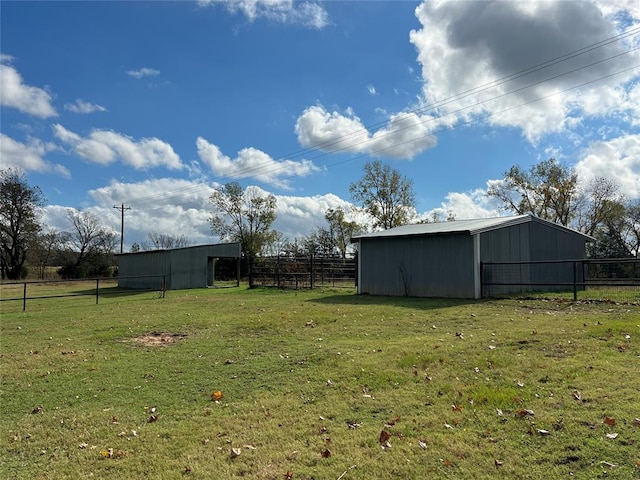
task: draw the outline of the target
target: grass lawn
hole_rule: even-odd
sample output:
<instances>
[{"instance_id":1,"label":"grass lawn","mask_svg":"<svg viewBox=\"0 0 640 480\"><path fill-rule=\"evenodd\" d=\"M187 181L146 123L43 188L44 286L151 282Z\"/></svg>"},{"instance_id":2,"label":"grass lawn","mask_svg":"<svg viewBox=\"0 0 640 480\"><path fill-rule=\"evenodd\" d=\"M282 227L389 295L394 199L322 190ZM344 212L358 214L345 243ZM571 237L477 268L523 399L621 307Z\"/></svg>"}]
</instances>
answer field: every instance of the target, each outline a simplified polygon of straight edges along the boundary
<instances>
[{"instance_id":1,"label":"grass lawn","mask_svg":"<svg viewBox=\"0 0 640 480\"><path fill-rule=\"evenodd\" d=\"M625 304L537 300L470 301L357 296L352 289L301 291L241 288L170 291L163 300L154 292L101 298L98 306L92 297L32 300L25 313L20 302L2 302L0 321L0 479L230 478L267 479L569 478L640 479L640 307Z\"/></svg>"}]
</instances>

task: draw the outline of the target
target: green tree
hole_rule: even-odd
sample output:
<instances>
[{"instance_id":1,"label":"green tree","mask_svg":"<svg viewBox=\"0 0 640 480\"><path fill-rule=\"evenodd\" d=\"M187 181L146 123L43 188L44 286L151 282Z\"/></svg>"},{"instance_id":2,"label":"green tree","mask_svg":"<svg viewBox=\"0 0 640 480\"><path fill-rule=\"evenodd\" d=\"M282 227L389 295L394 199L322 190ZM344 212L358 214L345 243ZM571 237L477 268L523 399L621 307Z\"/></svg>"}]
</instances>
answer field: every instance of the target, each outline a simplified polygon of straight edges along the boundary
<instances>
[{"instance_id":1,"label":"green tree","mask_svg":"<svg viewBox=\"0 0 640 480\"><path fill-rule=\"evenodd\" d=\"M253 262L256 256L260 255L264 247L272 241L278 235L271 227L276 218L276 198L272 195L268 195L256 187L249 187L245 190L236 181L224 185L221 189L214 191L210 197L210 201L213 206L213 213L209 220L212 232L224 241L232 241L241 243L242 252L249 262L249 284L253 287Z\"/></svg>"},{"instance_id":2,"label":"green tree","mask_svg":"<svg viewBox=\"0 0 640 480\"><path fill-rule=\"evenodd\" d=\"M341 207L327 209L325 214L325 218L329 225L328 231L331 238L341 257L345 259L347 255L350 244L350 238L366 231L366 227L354 221L347 220L345 212Z\"/></svg>"},{"instance_id":3,"label":"green tree","mask_svg":"<svg viewBox=\"0 0 640 480\"><path fill-rule=\"evenodd\" d=\"M26 274L25 263L29 249L42 227L38 220L38 209L44 205L45 200L39 187L28 185L25 174L18 170L10 168L0 171L0 268L2 277L14 280L23 278Z\"/></svg>"},{"instance_id":4,"label":"green tree","mask_svg":"<svg viewBox=\"0 0 640 480\"><path fill-rule=\"evenodd\" d=\"M413 182L408 178L402 175L396 170L376 160L365 164L364 169L364 174L359 181L350 184L349 190L354 201L362 207L374 220L373 226L388 229L407 224L415 217L415 194L413 188Z\"/></svg>"},{"instance_id":5,"label":"green tree","mask_svg":"<svg viewBox=\"0 0 640 480\"><path fill-rule=\"evenodd\" d=\"M578 177L573 169L558 163L552 158L532 166L528 171L523 170L519 165L513 166L506 173L503 181L492 184L488 190L488 195L497 198L503 202L505 210L513 212L519 215L530 213L540 218L568 226L575 217L579 199L578 184Z\"/></svg>"}]
</instances>

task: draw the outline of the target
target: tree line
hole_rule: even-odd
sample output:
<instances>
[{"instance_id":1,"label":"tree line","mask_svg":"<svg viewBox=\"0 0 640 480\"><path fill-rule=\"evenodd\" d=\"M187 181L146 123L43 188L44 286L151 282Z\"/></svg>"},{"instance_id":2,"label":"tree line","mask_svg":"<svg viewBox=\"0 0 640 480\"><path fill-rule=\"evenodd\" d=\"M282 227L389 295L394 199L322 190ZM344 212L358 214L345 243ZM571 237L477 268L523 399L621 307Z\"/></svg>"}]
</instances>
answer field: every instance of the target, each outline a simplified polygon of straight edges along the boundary
<instances>
[{"instance_id":1,"label":"tree line","mask_svg":"<svg viewBox=\"0 0 640 480\"><path fill-rule=\"evenodd\" d=\"M365 163L362 177L349 185L354 211L346 211L342 207L330 208L325 212L325 225L316 227L310 235L290 240L273 228L276 217L276 197L252 186L244 188L237 182L231 182L214 191L210 197L212 214L209 220L211 232L222 241L239 242L251 273L251 265L255 258L264 255L318 255L345 258L353 253L350 238L371 229L387 229L408 224L442 220L436 217L421 220L417 213L413 181L378 160ZM584 185L574 169L549 158L526 170L518 165L509 168L502 180L491 183L487 193L500 202L503 211L515 214L531 214L590 235L598 241L589 246L589 256L600 258L637 257L640 252L640 200L630 201L621 193L619 185L609 179L597 178ZM3 279L18 279L26 277L29 267L35 268L38 276L43 277L46 266L56 265L61 278L76 278L111 275L114 270L114 251L118 241L117 233L101 225L100 219L89 211L67 210L69 230L60 232L39 223L38 212L45 202L41 189L28 184L24 173L14 169L0 170L0 268ZM190 246L187 236L150 232L147 241L132 244L131 252ZM359 211L371 220L368 224L359 223L353 219ZM446 220L454 220L456 216L450 213Z\"/></svg>"}]
</instances>

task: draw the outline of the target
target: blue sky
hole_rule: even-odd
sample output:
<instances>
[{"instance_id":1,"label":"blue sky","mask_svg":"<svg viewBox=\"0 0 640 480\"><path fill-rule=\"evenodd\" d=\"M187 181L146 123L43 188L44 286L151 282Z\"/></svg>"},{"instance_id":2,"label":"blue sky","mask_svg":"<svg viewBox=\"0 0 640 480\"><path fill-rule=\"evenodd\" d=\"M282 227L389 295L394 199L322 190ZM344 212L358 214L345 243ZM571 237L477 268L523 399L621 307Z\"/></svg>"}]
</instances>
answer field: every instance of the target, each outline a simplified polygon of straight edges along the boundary
<instances>
[{"instance_id":1,"label":"blue sky","mask_svg":"<svg viewBox=\"0 0 640 480\"><path fill-rule=\"evenodd\" d=\"M121 215L114 205L127 205L125 246L146 240L149 231L188 236L194 244L216 241L209 231L210 193L220 184L237 180L244 186L254 185L278 197L278 220L274 226L292 240L323 224L326 208L350 205L349 184L361 178L363 163L378 158L413 180L417 199L417 218L454 213L458 219L504 215L485 192L490 182L499 182L512 164L526 167L552 157L576 169L584 183L601 176L615 180L629 199L640 198L640 5L630 0L523 2L437 2L395 1L342 2L237 0L206 2L1 2L1 167L17 166L26 172L30 183L41 187L48 201L42 216L47 226L66 231L68 208L90 210L118 233Z\"/></svg>"}]
</instances>

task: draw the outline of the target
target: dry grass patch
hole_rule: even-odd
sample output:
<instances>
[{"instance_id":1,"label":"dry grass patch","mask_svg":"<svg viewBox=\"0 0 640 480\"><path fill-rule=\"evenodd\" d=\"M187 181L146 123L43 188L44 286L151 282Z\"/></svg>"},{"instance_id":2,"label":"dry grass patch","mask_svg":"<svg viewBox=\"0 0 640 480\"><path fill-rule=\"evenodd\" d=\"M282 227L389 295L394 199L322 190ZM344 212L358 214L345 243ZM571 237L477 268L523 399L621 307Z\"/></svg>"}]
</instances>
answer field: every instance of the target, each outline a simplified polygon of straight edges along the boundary
<instances>
[{"instance_id":1,"label":"dry grass patch","mask_svg":"<svg viewBox=\"0 0 640 480\"><path fill-rule=\"evenodd\" d=\"M159 332L153 332L140 335L126 341L134 342L134 343L149 347L162 347L171 345L187 337L187 334L181 333Z\"/></svg>"}]
</instances>

